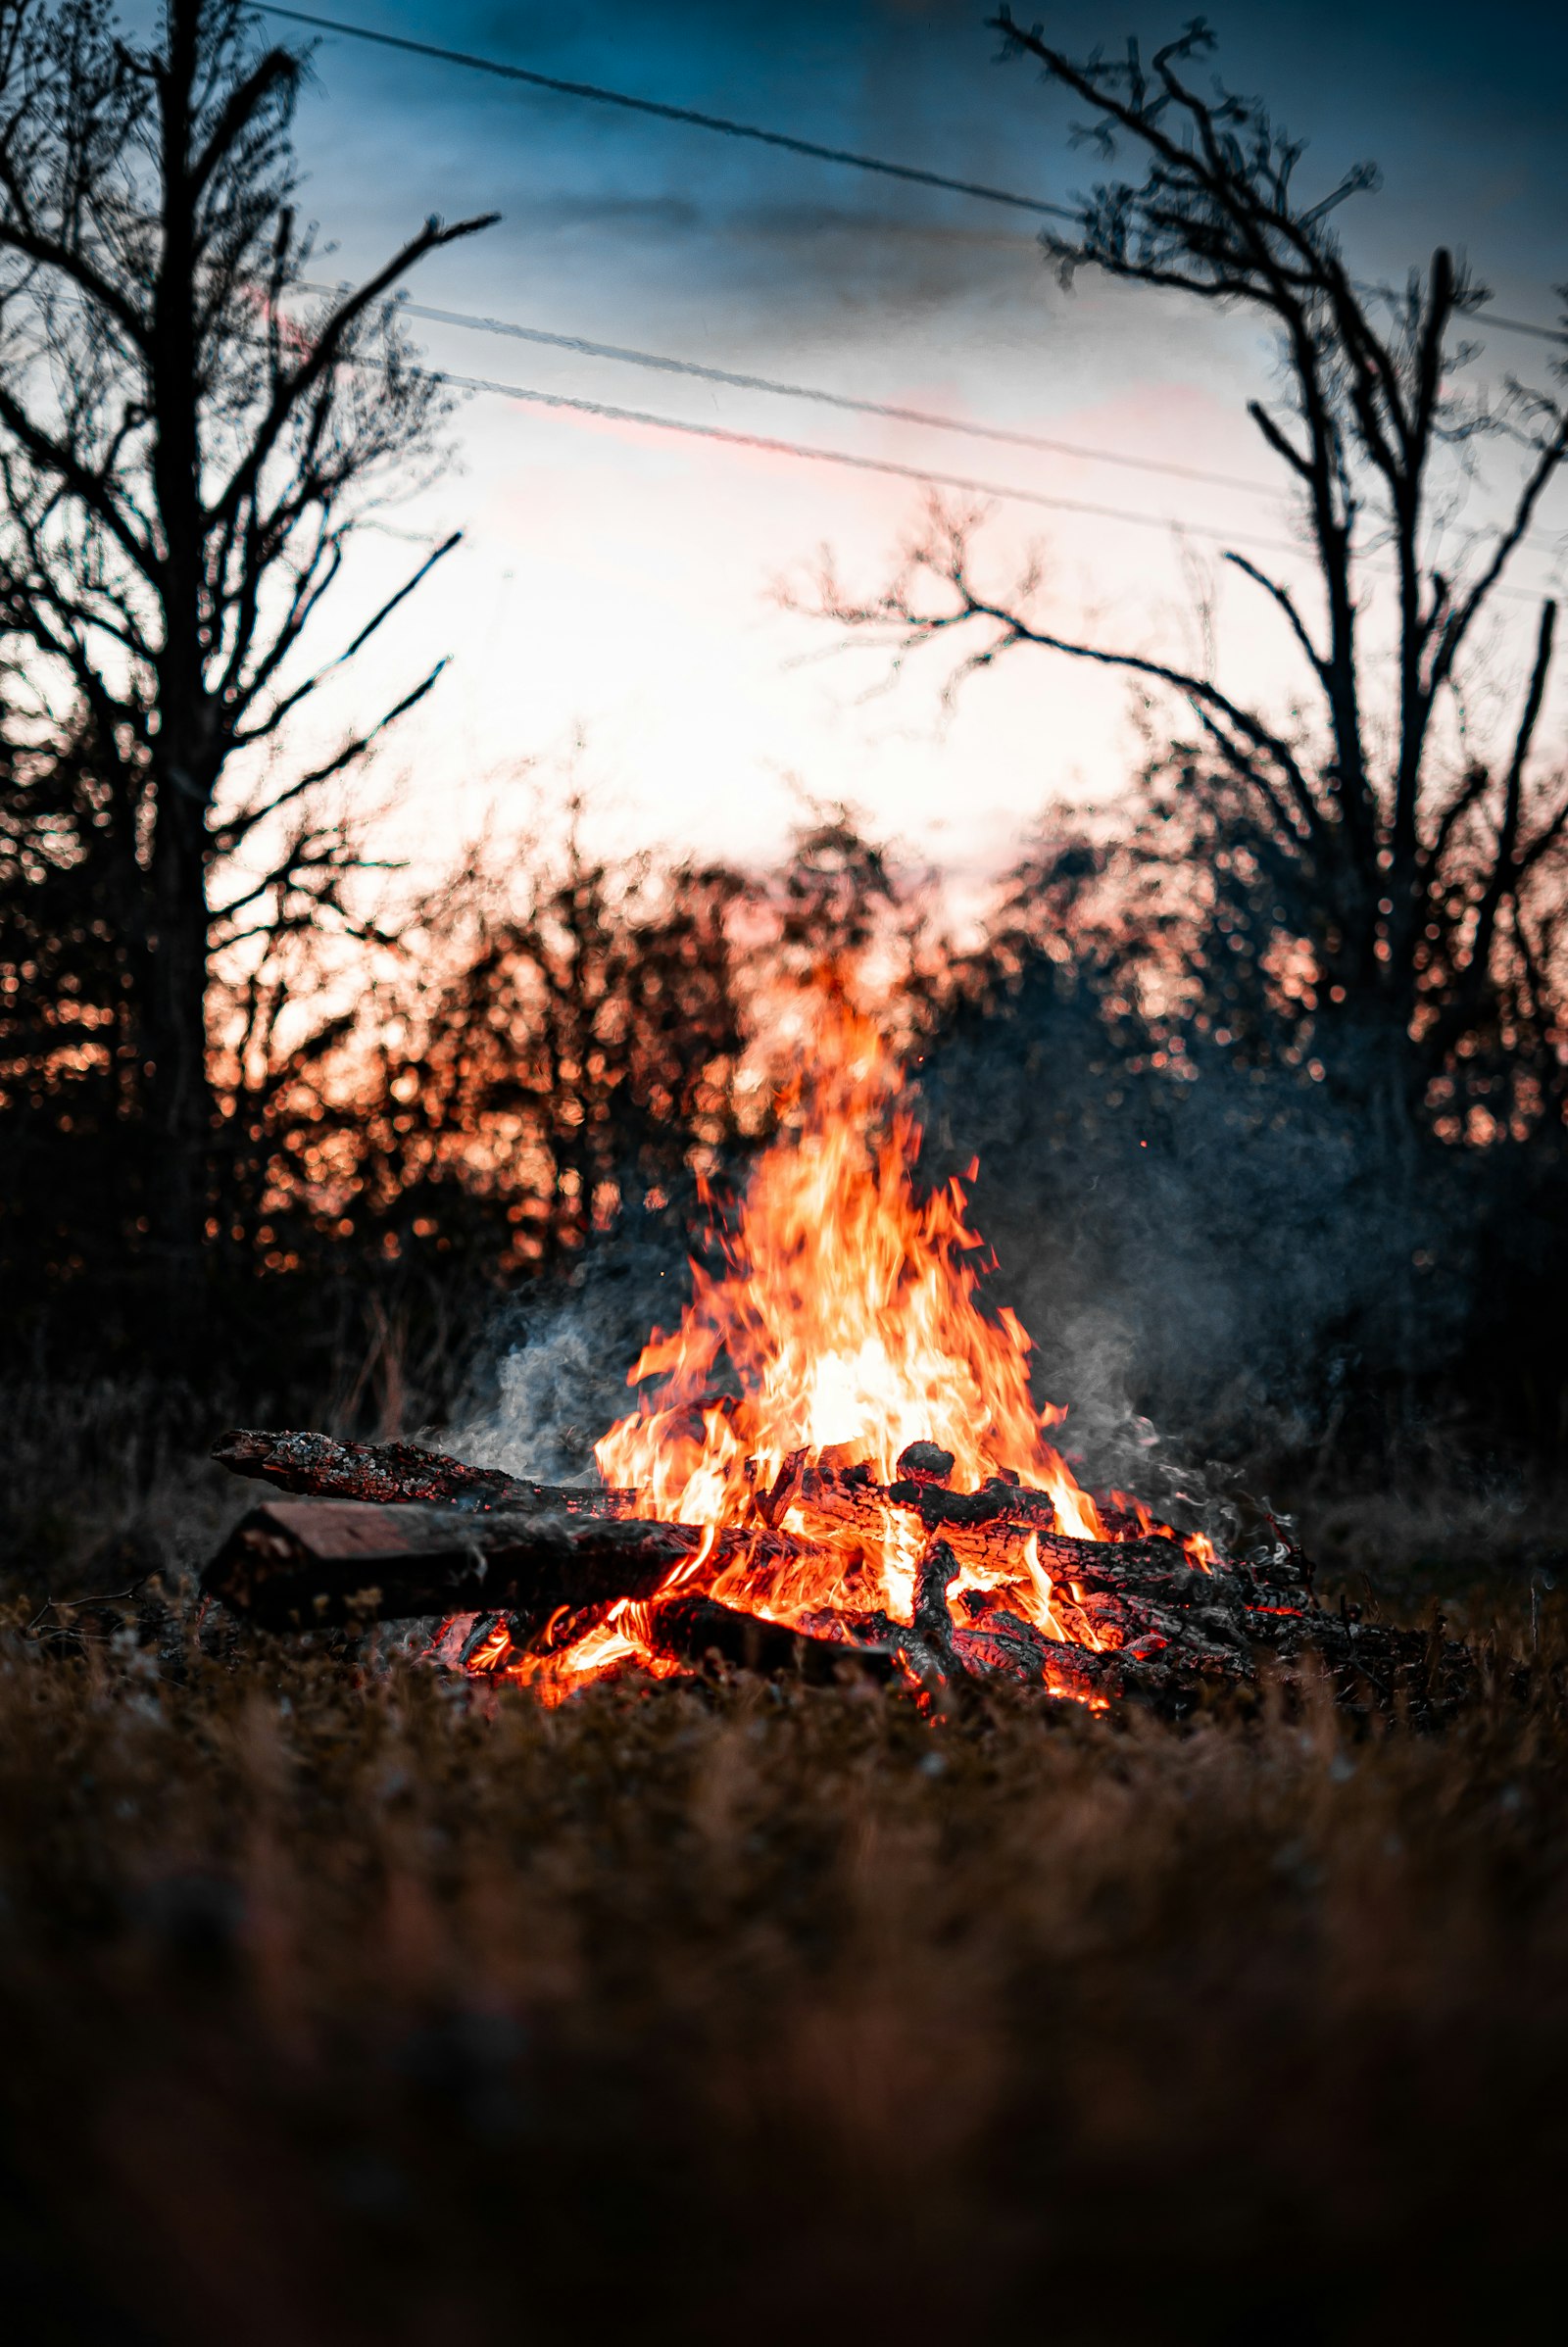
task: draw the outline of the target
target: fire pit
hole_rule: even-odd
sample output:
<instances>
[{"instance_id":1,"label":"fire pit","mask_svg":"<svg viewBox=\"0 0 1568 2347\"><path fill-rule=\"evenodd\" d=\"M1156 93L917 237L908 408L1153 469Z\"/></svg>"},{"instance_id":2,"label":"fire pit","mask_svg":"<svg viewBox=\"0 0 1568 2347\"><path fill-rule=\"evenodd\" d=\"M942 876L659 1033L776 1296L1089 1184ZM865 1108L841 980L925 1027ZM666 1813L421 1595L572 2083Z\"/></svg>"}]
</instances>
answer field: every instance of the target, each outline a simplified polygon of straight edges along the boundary
<instances>
[{"instance_id":1,"label":"fire pit","mask_svg":"<svg viewBox=\"0 0 1568 2347\"><path fill-rule=\"evenodd\" d=\"M214 1450L226 1466L302 1497L268 1502L241 1523L206 1571L206 1590L270 1629L300 1631L391 1618L443 1617L431 1653L446 1665L525 1685L552 1701L613 1670L666 1677L715 1656L750 1668L896 1679L919 1690L999 1674L1097 1707L1135 1691L1195 1699L1205 1683L1248 1683L1269 1652L1288 1665L1311 1649L1336 1672L1342 1696L1426 1689L1460 1650L1322 1610L1307 1560L1275 1524L1250 1556L1222 1556L1201 1533L1179 1533L1128 1493L1084 1489L1049 1437L1066 1412L1035 1405L1028 1387L1029 1337L1009 1310L986 1311L977 1291L987 1259L957 1180L921 1196L913 1181L921 1135L902 1097L901 1070L871 1023L838 1003L823 1011L781 1136L757 1161L732 1225L718 1228L720 1270L694 1269L694 1295L673 1334L656 1331L629 1374L640 1403L595 1445L602 1489L552 1489L404 1444L342 1444L314 1434L229 1433Z\"/></svg>"}]
</instances>

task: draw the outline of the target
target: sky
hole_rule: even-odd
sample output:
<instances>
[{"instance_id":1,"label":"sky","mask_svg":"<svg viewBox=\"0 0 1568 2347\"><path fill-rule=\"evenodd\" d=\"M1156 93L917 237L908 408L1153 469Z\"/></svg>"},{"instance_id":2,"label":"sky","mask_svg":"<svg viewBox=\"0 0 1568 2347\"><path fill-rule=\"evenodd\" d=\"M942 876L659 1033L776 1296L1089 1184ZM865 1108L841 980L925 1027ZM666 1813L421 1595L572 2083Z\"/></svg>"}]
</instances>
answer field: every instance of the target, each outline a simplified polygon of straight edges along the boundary
<instances>
[{"instance_id":1,"label":"sky","mask_svg":"<svg viewBox=\"0 0 1568 2347\"><path fill-rule=\"evenodd\" d=\"M1051 617L1106 641L1180 656L1193 652L1190 561L1218 551L1171 525L1281 533L1286 516L1244 406L1269 384L1269 344L1249 318L1084 276L1069 294L1054 281L1027 216L321 34L297 125L307 208L334 248L322 273L352 279L375 267L425 216L500 212L498 226L425 263L409 285L415 301L1259 480L1260 496L954 436L420 322L417 335L434 366L1129 510L1156 526L1000 506L983 541L985 575L1002 585L1038 546ZM848 581L874 587L921 510L911 484L480 396L460 408L451 473L391 522L414 534L463 528L464 545L402 611L322 721L368 714L443 652L451 667L381 762L403 786L402 838L416 856L444 854L466 830L518 831L571 774L590 790L591 823L611 845L766 856L809 801L852 803L873 828L964 874L999 869L1049 805L1120 788L1135 754L1123 684L1042 654L1019 654L941 705L947 662L928 654L890 686L887 661L776 600L831 545ZM1560 164L1568 11L1544 6L1376 5L1376 0L1221 0L1219 69L1309 139L1308 185L1375 155L1386 186L1345 219L1352 262L1369 276L1399 275L1444 239L1465 251L1509 315L1550 322L1568 264L1568 194ZM1093 175L1065 104L1021 64L1002 64L982 6L905 0L536 7L463 0L335 0L327 15L1061 201ZM1281 703L1293 680L1288 646L1250 589L1224 585L1218 642L1232 681ZM1049 23L1072 46L1167 34L1188 11L1075 0ZM378 535L339 608L396 581L420 548ZM1497 336L1486 365L1540 369L1544 346ZM1505 612L1504 668L1534 623L1523 599ZM1548 545L1529 554L1520 584L1544 583L1556 559ZM314 37L273 18L269 32L296 43ZM1568 530L1568 490L1548 517Z\"/></svg>"}]
</instances>

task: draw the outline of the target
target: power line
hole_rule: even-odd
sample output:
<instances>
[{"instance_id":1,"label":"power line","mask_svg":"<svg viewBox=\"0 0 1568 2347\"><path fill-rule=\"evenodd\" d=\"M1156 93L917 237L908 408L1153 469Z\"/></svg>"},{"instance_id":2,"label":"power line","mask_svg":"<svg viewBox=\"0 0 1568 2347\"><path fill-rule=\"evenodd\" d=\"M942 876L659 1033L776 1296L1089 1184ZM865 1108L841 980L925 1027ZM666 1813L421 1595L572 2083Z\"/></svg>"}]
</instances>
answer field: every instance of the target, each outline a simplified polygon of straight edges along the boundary
<instances>
[{"instance_id":1,"label":"power line","mask_svg":"<svg viewBox=\"0 0 1568 2347\"><path fill-rule=\"evenodd\" d=\"M633 410L579 397L439 369L416 369L422 379L456 389L494 395L559 412L576 413L729 446L853 469L1072 514L1203 538L1224 546L1248 546L1300 560L1311 559L1300 545L1249 531L1222 530L1213 526L938 471L902 463ZM1494 592L1509 599L1536 602L1536 592L1499 585ZM364 358L352 363L370 368L382 369L385 363Z\"/></svg>"},{"instance_id":2,"label":"power line","mask_svg":"<svg viewBox=\"0 0 1568 2347\"><path fill-rule=\"evenodd\" d=\"M318 28L545 89L752 141L808 157L1037 214L1072 220L1076 215L1066 206L805 139L798 136L603 87L554 76L496 60L287 8L262 4L258 11Z\"/></svg>"},{"instance_id":3,"label":"power line","mask_svg":"<svg viewBox=\"0 0 1568 2347\"><path fill-rule=\"evenodd\" d=\"M1165 475L1202 485L1259 495L1275 494L1267 482L1064 441L1008 428L721 368L687 360L543 330L504 320L403 301L400 312L414 318L727 386L819 404L844 411L1012 445L1039 452ZM303 283L301 291L331 294L339 289Z\"/></svg>"},{"instance_id":4,"label":"power line","mask_svg":"<svg viewBox=\"0 0 1568 2347\"><path fill-rule=\"evenodd\" d=\"M544 89L767 145L811 158L948 191L1041 216L1075 220L1080 215L1071 207L822 144L789 134L591 84L562 78L494 59L257 0L258 12L322 30ZM1476 323L1559 344L1568 343L1568 332L1541 324L1489 313ZM1375 294L1377 287L1358 284L1357 291Z\"/></svg>"},{"instance_id":5,"label":"power line","mask_svg":"<svg viewBox=\"0 0 1568 2347\"><path fill-rule=\"evenodd\" d=\"M1300 547L1254 532L1223 530L1200 523L1183 523L1168 517L930 469L895 461L655 415L587 399L438 369L420 369L427 379L453 387L497 395L553 410L572 412L733 446L845 467L1078 515L1183 533L1300 557Z\"/></svg>"},{"instance_id":6,"label":"power line","mask_svg":"<svg viewBox=\"0 0 1568 2347\"><path fill-rule=\"evenodd\" d=\"M1004 442L1035 450L1116 465L1260 496L1276 494L1270 483L1081 445L766 378L481 317L402 301L399 313L411 317L741 388L826 404L841 410ZM980 490L986 494L1033 502L1048 502L1035 493L1004 486L972 483L908 467L908 477ZM607 416L624 415L671 430L726 437L717 427L692 425L583 402L560 401ZM1102 509L1057 500L1060 510L1090 512L1150 526L1200 528L1116 509ZM544 402L556 396L498 384L483 379L450 375L439 378L460 385ZM810 451L794 443L756 439L748 444L820 455L823 460L868 465L869 460ZM299 291L334 296L343 289L302 281ZM1249 542L1285 551L1284 542L1251 537ZM1238 533L1202 528L1200 533L1221 539L1236 538ZM1533 532L1524 543L1543 548L1547 541ZM727 435L746 443L748 435Z\"/></svg>"}]
</instances>

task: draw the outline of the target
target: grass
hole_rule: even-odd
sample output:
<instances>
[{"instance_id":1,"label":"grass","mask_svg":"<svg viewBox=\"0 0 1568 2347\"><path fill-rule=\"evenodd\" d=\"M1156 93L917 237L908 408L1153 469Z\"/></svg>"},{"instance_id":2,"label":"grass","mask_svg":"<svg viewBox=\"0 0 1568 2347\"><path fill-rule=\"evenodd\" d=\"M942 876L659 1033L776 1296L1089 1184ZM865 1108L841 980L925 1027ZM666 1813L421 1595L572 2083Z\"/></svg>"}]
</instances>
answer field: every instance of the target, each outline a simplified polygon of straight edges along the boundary
<instances>
[{"instance_id":1,"label":"grass","mask_svg":"<svg viewBox=\"0 0 1568 2347\"><path fill-rule=\"evenodd\" d=\"M1488 1660L1476 1705L1438 1736L1348 1721L1323 1696L1210 1712L1182 1728L1090 1715L1005 1688L944 1719L884 1695L729 1681L596 1688L562 1711L441 1676L396 1648L292 1647L179 1619L143 1644L133 1602L86 1619L83 1639L29 1640L45 1540L56 1586L117 1588L121 1564L155 1557L175 1603L234 1496L165 1445L136 1482L93 1468L107 1423L100 1404L34 1451L73 1505L48 1521L14 1471L6 1501L36 1545L16 1562L0 1645L0 1992L7 2023L0 2304L27 2307L26 2340L409 2347L621 2335L651 2342L878 2339L1332 2342L1527 2333L1560 2298L1557 2224L1568 2135L1568 1646L1559 1598L1490 1587L1469 1617Z\"/></svg>"}]
</instances>

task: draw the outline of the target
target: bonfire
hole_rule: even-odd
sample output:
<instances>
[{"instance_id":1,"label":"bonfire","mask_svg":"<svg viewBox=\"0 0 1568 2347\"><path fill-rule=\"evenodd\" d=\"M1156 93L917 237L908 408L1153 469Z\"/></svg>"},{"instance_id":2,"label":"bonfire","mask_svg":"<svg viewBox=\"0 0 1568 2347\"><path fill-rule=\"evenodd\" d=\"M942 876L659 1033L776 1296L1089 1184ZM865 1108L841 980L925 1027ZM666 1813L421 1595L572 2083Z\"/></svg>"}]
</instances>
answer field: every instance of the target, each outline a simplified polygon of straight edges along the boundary
<instances>
[{"instance_id":1,"label":"bonfire","mask_svg":"<svg viewBox=\"0 0 1568 2347\"><path fill-rule=\"evenodd\" d=\"M916 1689L1000 1674L1096 1707L1131 1690L1250 1680L1262 1650L1290 1659L1307 1643L1375 1687L1415 1661L1343 1613L1333 1625L1315 1603L1310 1566L1274 1521L1248 1556L1220 1555L1201 1532L1178 1532L1129 1493L1084 1488L1053 1439L1066 1412L1031 1396L1029 1336L1008 1308L988 1309L981 1287L995 1264L970 1222L965 1182L919 1187L920 1135L897 1059L873 1022L836 997L821 1003L779 1125L727 1219L710 1196L717 1269L694 1262L692 1296L673 1332L655 1331L628 1374L637 1404L597 1442L598 1486L554 1489L404 1444L342 1444L316 1435L232 1433L216 1446L226 1465L308 1498L272 1501L244 1520L207 1571L208 1590L275 1630L438 1615L432 1659L560 1700L608 1672L664 1677L719 1661L828 1676L866 1671Z\"/></svg>"}]
</instances>

